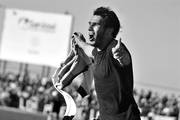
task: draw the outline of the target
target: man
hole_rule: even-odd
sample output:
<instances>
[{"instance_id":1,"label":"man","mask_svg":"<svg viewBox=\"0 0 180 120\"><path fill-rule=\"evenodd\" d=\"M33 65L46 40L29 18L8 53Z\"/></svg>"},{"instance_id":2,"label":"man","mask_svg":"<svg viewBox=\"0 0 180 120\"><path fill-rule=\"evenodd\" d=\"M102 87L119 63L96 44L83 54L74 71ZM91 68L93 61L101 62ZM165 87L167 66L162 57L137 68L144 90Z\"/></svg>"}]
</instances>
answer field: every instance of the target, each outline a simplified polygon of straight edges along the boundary
<instances>
[{"instance_id":1,"label":"man","mask_svg":"<svg viewBox=\"0 0 180 120\"><path fill-rule=\"evenodd\" d=\"M100 120L140 120L140 113L137 105L134 99L133 94L133 73L131 56L128 50L124 44L119 39L118 41L114 39L119 31L120 27L120 23L116 15L113 11L108 8L104 7L100 7L95 10L92 17L89 22L89 41L85 42L81 39L83 35L75 35L75 40L79 47L83 49L83 50L89 57L93 58L94 62L93 64L94 66L93 73L95 84L95 88L99 104L100 116Z\"/></svg>"}]
</instances>

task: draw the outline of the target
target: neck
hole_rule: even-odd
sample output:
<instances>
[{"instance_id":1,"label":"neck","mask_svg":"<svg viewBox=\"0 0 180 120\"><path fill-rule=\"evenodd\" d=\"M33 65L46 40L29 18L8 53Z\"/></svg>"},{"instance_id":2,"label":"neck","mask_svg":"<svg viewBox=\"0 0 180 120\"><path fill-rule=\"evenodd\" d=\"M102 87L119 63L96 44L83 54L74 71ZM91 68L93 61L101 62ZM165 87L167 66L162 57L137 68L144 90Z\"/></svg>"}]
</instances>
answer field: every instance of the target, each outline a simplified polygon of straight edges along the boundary
<instances>
[{"instance_id":1,"label":"neck","mask_svg":"<svg viewBox=\"0 0 180 120\"><path fill-rule=\"evenodd\" d=\"M100 46L98 47L97 48L98 52L99 51L105 50L110 43L113 39L114 38L110 37L106 38L108 37L104 38L104 39Z\"/></svg>"}]
</instances>

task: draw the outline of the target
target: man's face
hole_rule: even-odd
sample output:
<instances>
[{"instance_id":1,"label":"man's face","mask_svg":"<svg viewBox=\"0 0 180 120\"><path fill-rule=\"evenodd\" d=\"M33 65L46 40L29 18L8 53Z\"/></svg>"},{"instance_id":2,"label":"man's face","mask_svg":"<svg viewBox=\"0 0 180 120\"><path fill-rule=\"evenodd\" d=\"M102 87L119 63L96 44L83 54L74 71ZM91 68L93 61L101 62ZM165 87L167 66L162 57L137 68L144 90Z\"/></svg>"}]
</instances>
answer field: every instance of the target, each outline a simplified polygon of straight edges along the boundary
<instances>
[{"instance_id":1,"label":"man's face","mask_svg":"<svg viewBox=\"0 0 180 120\"><path fill-rule=\"evenodd\" d=\"M92 17L89 22L89 30L88 28L89 40L87 42L92 45L96 47L99 47L101 45L104 35L105 29L104 24L104 20L101 16L96 15L92 16Z\"/></svg>"}]
</instances>

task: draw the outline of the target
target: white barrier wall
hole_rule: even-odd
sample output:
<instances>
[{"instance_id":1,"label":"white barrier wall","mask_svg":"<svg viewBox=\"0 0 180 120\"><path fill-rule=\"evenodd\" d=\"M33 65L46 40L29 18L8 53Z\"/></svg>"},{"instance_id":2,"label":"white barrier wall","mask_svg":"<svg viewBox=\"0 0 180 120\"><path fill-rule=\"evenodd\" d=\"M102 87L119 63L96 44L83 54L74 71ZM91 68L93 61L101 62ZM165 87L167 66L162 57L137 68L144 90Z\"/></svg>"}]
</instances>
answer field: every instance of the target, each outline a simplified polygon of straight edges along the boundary
<instances>
[{"instance_id":1,"label":"white barrier wall","mask_svg":"<svg viewBox=\"0 0 180 120\"><path fill-rule=\"evenodd\" d=\"M176 120L176 118L174 117L164 116L158 115L156 115L152 117L153 119L154 120ZM149 120L148 117L141 117L141 120Z\"/></svg>"}]
</instances>

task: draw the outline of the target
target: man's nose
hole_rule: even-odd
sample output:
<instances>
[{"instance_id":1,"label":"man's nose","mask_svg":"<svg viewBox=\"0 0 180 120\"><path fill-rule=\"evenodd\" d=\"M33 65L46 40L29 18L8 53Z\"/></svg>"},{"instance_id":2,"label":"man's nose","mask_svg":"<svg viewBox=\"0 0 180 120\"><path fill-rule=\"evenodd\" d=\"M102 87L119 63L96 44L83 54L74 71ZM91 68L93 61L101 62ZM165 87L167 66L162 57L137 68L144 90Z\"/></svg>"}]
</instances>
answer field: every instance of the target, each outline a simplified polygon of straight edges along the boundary
<instances>
[{"instance_id":1,"label":"man's nose","mask_svg":"<svg viewBox=\"0 0 180 120\"><path fill-rule=\"evenodd\" d=\"M91 26L90 24L88 30L90 31L94 30L92 28L92 24Z\"/></svg>"}]
</instances>

